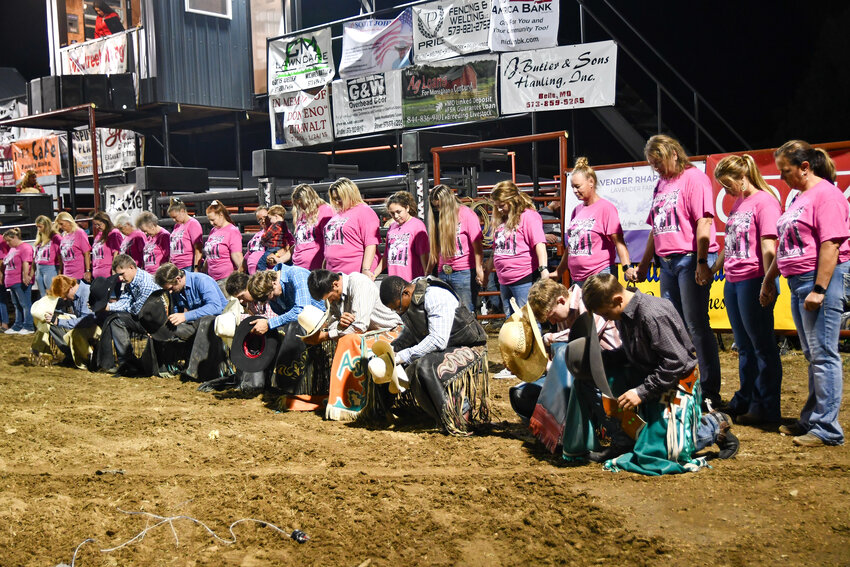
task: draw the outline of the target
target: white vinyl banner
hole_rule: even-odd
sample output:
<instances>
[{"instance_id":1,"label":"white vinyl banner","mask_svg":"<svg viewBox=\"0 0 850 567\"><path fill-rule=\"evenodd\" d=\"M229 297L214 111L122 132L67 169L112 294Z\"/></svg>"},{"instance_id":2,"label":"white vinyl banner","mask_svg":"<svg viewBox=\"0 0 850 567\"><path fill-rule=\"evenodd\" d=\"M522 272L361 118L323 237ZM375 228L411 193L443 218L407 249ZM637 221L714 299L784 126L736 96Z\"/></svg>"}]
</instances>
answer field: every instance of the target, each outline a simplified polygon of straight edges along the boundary
<instances>
[{"instance_id":1,"label":"white vinyl banner","mask_svg":"<svg viewBox=\"0 0 850 567\"><path fill-rule=\"evenodd\" d=\"M501 114L512 114L534 111L558 110L615 105L617 45L612 41L599 42L504 54L500 58L501 77L500 85Z\"/></svg>"},{"instance_id":2,"label":"white vinyl banner","mask_svg":"<svg viewBox=\"0 0 850 567\"><path fill-rule=\"evenodd\" d=\"M492 52L525 50L557 46L557 40L559 25L559 0L492 0L490 25L489 46Z\"/></svg>"},{"instance_id":3,"label":"white vinyl banner","mask_svg":"<svg viewBox=\"0 0 850 567\"><path fill-rule=\"evenodd\" d=\"M352 79L334 80L332 87L334 132L336 137L342 137L403 128L401 70L395 70Z\"/></svg>"},{"instance_id":4,"label":"white vinyl banner","mask_svg":"<svg viewBox=\"0 0 850 567\"><path fill-rule=\"evenodd\" d=\"M457 56L488 50L491 0L437 0L437 1L413 7L414 63L424 63L442 60Z\"/></svg>"},{"instance_id":5,"label":"white vinyl banner","mask_svg":"<svg viewBox=\"0 0 850 567\"><path fill-rule=\"evenodd\" d=\"M135 142L136 134L132 131L116 129L97 129L96 133L99 168L99 173L109 173L137 167ZM92 175L92 155L89 130L72 131L75 169L76 176Z\"/></svg>"},{"instance_id":6,"label":"white vinyl banner","mask_svg":"<svg viewBox=\"0 0 850 567\"><path fill-rule=\"evenodd\" d=\"M394 20L363 20L344 24L343 31L342 54L339 69L340 78L348 78L381 72L400 68L408 64L413 39L412 24L412 12L408 7Z\"/></svg>"},{"instance_id":7,"label":"white vinyl banner","mask_svg":"<svg viewBox=\"0 0 850 567\"><path fill-rule=\"evenodd\" d=\"M304 91L269 96L269 111L271 120L272 138L272 148L277 149L284 149L317 144L334 141L330 108L328 97L328 87L324 87L317 94L312 95Z\"/></svg>"},{"instance_id":8,"label":"white vinyl banner","mask_svg":"<svg viewBox=\"0 0 850 567\"><path fill-rule=\"evenodd\" d=\"M127 33L118 33L65 48L61 52L63 74L69 75L88 74L103 74L126 73L128 68L127 48L128 50Z\"/></svg>"},{"instance_id":9,"label":"white vinyl banner","mask_svg":"<svg viewBox=\"0 0 850 567\"><path fill-rule=\"evenodd\" d=\"M140 189L139 191L134 183L125 185L109 186L105 188L105 210L113 220L120 214L129 214L132 224L135 224L136 219L143 210L143 199Z\"/></svg>"},{"instance_id":10,"label":"white vinyl banner","mask_svg":"<svg viewBox=\"0 0 850 567\"><path fill-rule=\"evenodd\" d=\"M332 37L330 28L324 28L315 32L272 41L268 45L268 91L270 95L311 89L321 87L330 82L335 74L335 69L331 45Z\"/></svg>"}]
</instances>

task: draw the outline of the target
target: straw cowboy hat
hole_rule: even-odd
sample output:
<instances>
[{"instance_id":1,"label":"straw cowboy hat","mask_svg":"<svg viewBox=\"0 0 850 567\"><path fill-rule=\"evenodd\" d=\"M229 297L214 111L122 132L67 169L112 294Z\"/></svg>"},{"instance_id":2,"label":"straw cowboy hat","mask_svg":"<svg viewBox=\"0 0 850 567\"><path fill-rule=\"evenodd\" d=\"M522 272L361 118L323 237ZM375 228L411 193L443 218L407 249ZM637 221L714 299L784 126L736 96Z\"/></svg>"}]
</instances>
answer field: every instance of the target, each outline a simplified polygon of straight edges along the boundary
<instances>
[{"instance_id":1,"label":"straw cowboy hat","mask_svg":"<svg viewBox=\"0 0 850 567\"><path fill-rule=\"evenodd\" d=\"M377 384L389 383L389 389L392 394L397 394L404 391L409 385L406 375L400 367L396 365L394 351L391 345L387 342L383 340L378 340L371 348L374 357L369 361L368 368L373 377L373 381Z\"/></svg>"},{"instance_id":2,"label":"straw cowboy hat","mask_svg":"<svg viewBox=\"0 0 850 567\"><path fill-rule=\"evenodd\" d=\"M31 314L36 325L40 324L45 322L45 315L49 313L51 314L55 312L59 299L58 297L54 297L50 295L45 295L32 304L31 309Z\"/></svg>"},{"instance_id":3,"label":"straw cowboy hat","mask_svg":"<svg viewBox=\"0 0 850 567\"><path fill-rule=\"evenodd\" d=\"M326 300L325 310L323 311L313 305L306 305L298 316L298 322L304 330L305 335L297 335L297 337L302 339L311 337L322 329L326 323L330 315L330 303Z\"/></svg>"},{"instance_id":4,"label":"straw cowboy hat","mask_svg":"<svg viewBox=\"0 0 850 567\"><path fill-rule=\"evenodd\" d=\"M511 297L511 305L514 312L508 320L502 327L499 334L499 346L505 366L520 379L526 382L532 382L540 378L545 371L548 363L548 358L537 321L529 305L518 308L514 299Z\"/></svg>"}]
</instances>

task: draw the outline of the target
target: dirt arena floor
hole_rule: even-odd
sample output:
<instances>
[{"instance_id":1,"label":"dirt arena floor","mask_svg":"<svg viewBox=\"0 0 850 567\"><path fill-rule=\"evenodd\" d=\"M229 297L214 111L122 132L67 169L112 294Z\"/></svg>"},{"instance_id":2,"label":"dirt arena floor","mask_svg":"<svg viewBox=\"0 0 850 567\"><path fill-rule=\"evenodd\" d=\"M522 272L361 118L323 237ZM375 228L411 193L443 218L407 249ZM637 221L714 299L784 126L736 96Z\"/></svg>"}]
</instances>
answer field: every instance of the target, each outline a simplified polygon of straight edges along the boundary
<instances>
[{"instance_id":1,"label":"dirt arena floor","mask_svg":"<svg viewBox=\"0 0 850 567\"><path fill-rule=\"evenodd\" d=\"M28 337L2 336L0 346L0 566L70 564L78 544L92 537L77 553L76 565L258 566L263 565L336 566L468 565L479 566L542 565L850 565L850 452L847 448L797 449L787 437L753 428L735 427L742 443L738 457L694 474L656 478L604 472L599 466L565 467L530 436L509 407L507 392L512 381L493 382L494 423L486 433L463 439L446 436L424 425L405 424L383 431L324 421L315 414L276 413L274 399L197 392L197 384L158 378L128 379L56 367L44 368L27 365ZM225 539L230 524L245 517L263 520L289 532L298 527L313 538L302 546L270 528L247 522L233 527L237 542L228 545L186 519L158 526L142 538L108 554L99 550L119 546L159 520L122 511L197 518ZM800 353L784 356L783 414L791 419L801 408L807 391L804 359ZM724 376L737 377L735 354L723 353ZM843 426L850 430L850 409L844 397ZM733 394L734 382L724 383L724 398ZM494 370L501 368L498 352L492 354Z\"/></svg>"}]
</instances>

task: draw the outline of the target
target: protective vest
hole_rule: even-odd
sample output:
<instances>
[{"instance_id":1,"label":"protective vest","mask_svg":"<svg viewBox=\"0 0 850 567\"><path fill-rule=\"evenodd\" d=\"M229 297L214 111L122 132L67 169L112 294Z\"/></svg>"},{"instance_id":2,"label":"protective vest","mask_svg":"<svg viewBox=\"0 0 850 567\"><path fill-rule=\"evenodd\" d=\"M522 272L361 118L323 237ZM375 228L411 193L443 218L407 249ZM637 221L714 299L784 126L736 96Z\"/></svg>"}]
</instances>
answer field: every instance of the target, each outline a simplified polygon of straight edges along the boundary
<instances>
[{"instance_id":1,"label":"protective vest","mask_svg":"<svg viewBox=\"0 0 850 567\"><path fill-rule=\"evenodd\" d=\"M428 325L428 315L425 310L424 305L425 294L429 286L440 287L449 291L457 298L457 295L449 284L432 276L420 278L416 281L410 304L402 319L406 329L414 335L417 343L422 341L429 334ZM485 330L466 306L460 303L456 310L447 347L466 346L478 346L486 344L487 338Z\"/></svg>"}]
</instances>

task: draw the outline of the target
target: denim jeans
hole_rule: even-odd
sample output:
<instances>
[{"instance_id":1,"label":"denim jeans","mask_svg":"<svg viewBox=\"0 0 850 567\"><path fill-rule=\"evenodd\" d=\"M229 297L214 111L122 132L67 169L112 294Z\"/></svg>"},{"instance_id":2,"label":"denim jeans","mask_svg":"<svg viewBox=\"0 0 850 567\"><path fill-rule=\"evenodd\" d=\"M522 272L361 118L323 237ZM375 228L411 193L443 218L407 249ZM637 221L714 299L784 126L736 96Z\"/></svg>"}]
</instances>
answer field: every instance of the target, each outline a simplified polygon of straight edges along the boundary
<instances>
[{"instance_id":1,"label":"denim jeans","mask_svg":"<svg viewBox=\"0 0 850 567\"><path fill-rule=\"evenodd\" d=\"M712 413L702 414L700 421L697 428L695 443L695 450L700 451L716 443L718 435L720 431L720 422L719 417L716 412Z\"/></svg>"},{"instance_id":2,"label":"denim jeans","mask_svg":"<svg viewBox=\"0 0 850 567\"><path fill-rule=\"evenodd\" d=\"M455 271L450 274L439 271L438 276L441 280L450 284L459 298L462 305L466 305L472 314L475 315L472 290L472 269L466 270Z\"/></svg>"},{"instance_id":3,"label":"denim jeans","mask_svg":"<svg viewBox=\"0 0 850 567\"><path fill-rule=\"evenodd\" d=\"M660 289L662 297L670 300L682 317L694 344L698 359L700 372L700 382L704 398L716 404L720 399L720 391L721 379L718 346L710 325L708 310L710 295L710 285L701 286L696 283L695 276L697 261L696 254L674 254L660 258ZM716 261L716 253L709 253L707 259L709 267Z\"/></svg>"},{"instance_id":4,"label":"denim jeans","mask_svg":"<svg viewBox=\"0 0 850 567\"><path fill-rule=\"evenodd\" d=\"M59 273L56 265L45 265L37 264L36 269L35 280L41 297L45 296L51 286L53 278Z\"/></svg>"},{"instance_id":5,"label":"denim jeans","mask_svg":"<svg viewBox=\"0 0 850 567\"><path fill-rule=\"evenodd\" d=\"M9 316L7 304L10 298L7 290L4 285L0 285L0 323L8 325L9 321Z\"/></svg>"},{"instance_id":6,"label":"denim jeans","mask_svg":"<svg viewBox=\"0 0 850 567\"><path fill-rule=\"evenodd\" d=\"M520 284L499 284L501 301L504 313L506 317L510 317L513 312L510 301L511 298L514 298L518 307L521 307L527 303L529 291L532 286L532 282Z\"/></svg>"},{"instance_id":7,"label":"denim jeans","mask_svg":"<svg viewBox=\"0 0 850 567\"><path fill-rule=\"evenodd\" d=\"M612 274L617 275L617 269L616 264L612 266L608 266L600 270L592 275L605 274ZM571 285L577 285L581 288L587 279L581 281L571 280Z\"/></svg>"},{"instance_id":8,"label":"denim jeans","mask_svg":"<svg viewBox=\"0 0 850 567\"><path fill-rule=\"evenodd\" d=\"M31 284L26 286L21 283L13 284L9 289L12 297L12 301L15 311L15 321L11 329L18 331L24 329L34 331L34 324L31 312L32 301L31 290Z\"/></svg>"},{"instance_id":9,"label":"denim jeans","mask_svg":"<svg viewBox=\"0 0 850 567\"><path fill-rule=\"evenodd\" d=\"M788 282L791 293L791 311L805 357L809 363L808 375L809 395L800 415L799 423L804 429L831 445L844 444L844 434L838 420L838 415L842 397L843 381L842 359L838 351L840 321L844 306L844 297L850 293L850 262L845 262L836 266L825 295L822 306L817 311L807 311L804 307L805 298L811 292L815 282L815 271L789 277Z\"/></svg>"},{"instance_id":10,"label":"denim jeans","mask_svg":"<svg viewBox=\"0 0 850 567\"><path fill-rule=\"evenodd\" d=\"M774 303L765 308L760 305L759 298L763 277L757 277L737 282L725 282L724 295L727 312L738 350L739 364L740 387L729 404L730 412L739 414L749 413L768 422L779 422L781 417L780 404L782 369L779 351L774 333Z\"/></svg>"}]
</instances>

